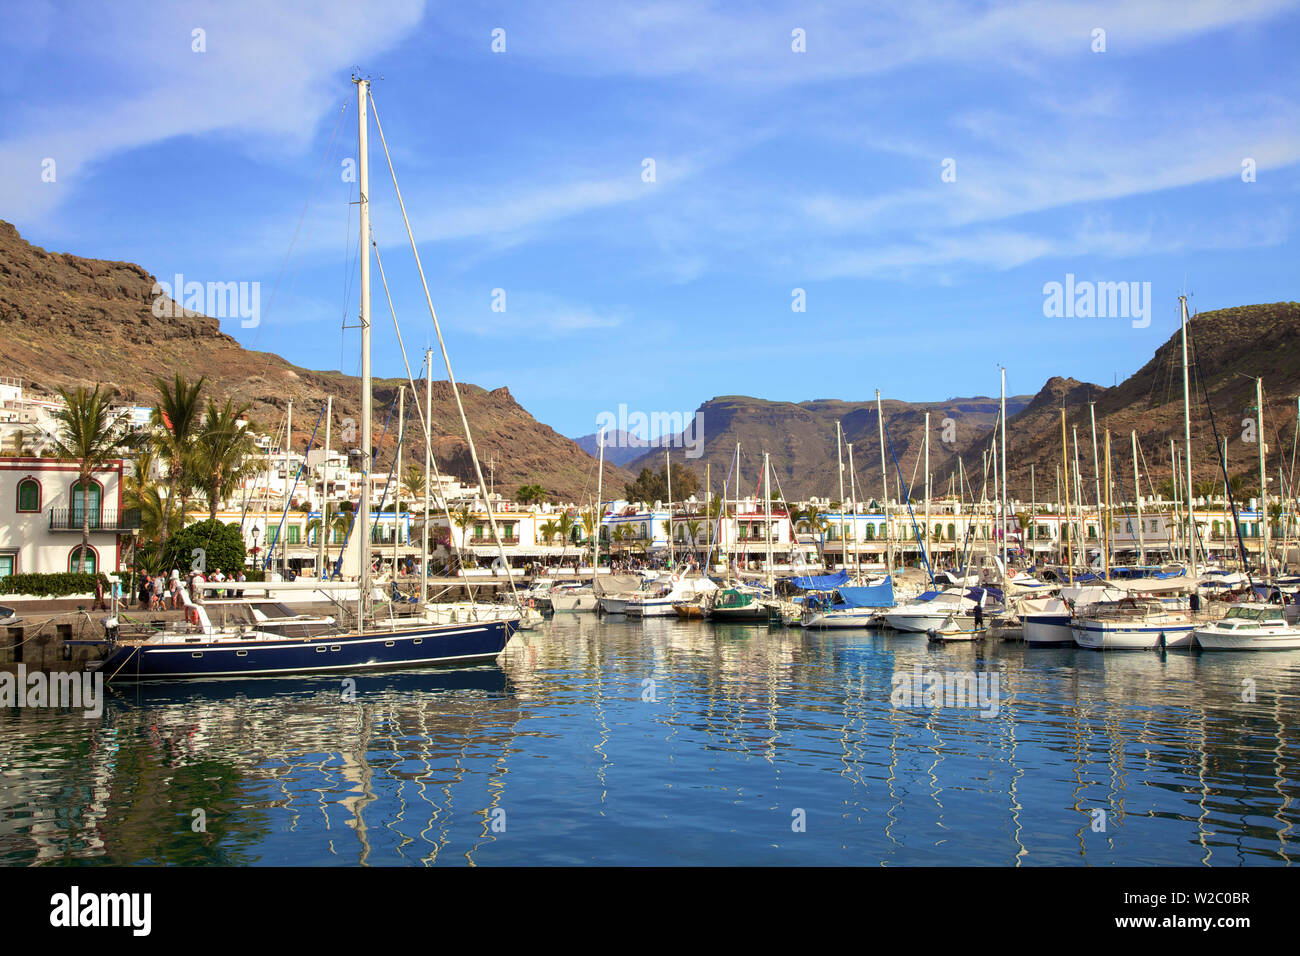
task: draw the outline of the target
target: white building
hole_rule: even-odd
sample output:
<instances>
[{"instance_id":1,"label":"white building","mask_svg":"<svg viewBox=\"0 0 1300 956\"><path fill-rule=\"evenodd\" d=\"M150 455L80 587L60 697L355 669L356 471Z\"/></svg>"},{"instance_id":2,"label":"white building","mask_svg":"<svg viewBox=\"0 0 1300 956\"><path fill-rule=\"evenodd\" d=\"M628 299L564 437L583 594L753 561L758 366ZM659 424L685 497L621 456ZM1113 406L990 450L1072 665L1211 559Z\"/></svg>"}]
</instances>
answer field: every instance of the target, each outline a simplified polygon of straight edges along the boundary
<instances>
[{"instance_id":1,"label":"white building","mask_svg":"<svg viewBox=\"0 0 1300 956\"><path fill-rule=\"evenodd\" d=\"M83 516L88 512L91 531L87 570L111 572L119 571L123 545L129 543L132 526L138 527L138 515L122 512L122 489L123 461L115 458L94 473L89 490L84 490L77 484L79 466L76 461L23 457L0 457L0 572L0 577L18 573L53 573L79 570Z\"/></svg>"}]
</instances>

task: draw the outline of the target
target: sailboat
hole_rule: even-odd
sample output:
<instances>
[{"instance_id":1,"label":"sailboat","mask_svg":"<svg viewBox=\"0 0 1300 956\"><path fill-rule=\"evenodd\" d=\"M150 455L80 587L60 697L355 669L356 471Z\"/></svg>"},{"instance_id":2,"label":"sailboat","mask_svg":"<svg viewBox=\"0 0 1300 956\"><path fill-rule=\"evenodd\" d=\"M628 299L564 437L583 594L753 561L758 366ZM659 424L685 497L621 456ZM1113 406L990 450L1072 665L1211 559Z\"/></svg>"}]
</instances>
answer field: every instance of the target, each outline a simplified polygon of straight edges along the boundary
<instances>
[{"instance_id":1,"label":"sailboat","mask_svg":"<svg viewBox=\"0 0 1300 956\"><path fill-rule=\"evenodd\" d=\"M519 615L459 623L435 623L420 617L399 615L390 603L387 615L375 614L371 583L371 542L370 521L372 390L370 343L370 261L368 135L369 80L353 77L357 89L361 236L366 252L360 258L361 302L361 441L363 478L355 530L360 552L360 573L356 588L355 614L340 604L339 611L353 620L338 624L333 617L305 619L272 602L261 600L259 608L238 608L239 601L224 602L220 614L184 593L185 622L139 639L120 639L116 619L105 621L110 651L97 668L109 680L132 681L269 676L486 662L499 656L519 625ZM481 488L484 481L462 409L469 446ZM459 394L447 359L448 377L459 404ZM489 507L494 537L500 539ZM441 345L442 337L435 314L434 323Z\"/></svg>"}]
</instances>

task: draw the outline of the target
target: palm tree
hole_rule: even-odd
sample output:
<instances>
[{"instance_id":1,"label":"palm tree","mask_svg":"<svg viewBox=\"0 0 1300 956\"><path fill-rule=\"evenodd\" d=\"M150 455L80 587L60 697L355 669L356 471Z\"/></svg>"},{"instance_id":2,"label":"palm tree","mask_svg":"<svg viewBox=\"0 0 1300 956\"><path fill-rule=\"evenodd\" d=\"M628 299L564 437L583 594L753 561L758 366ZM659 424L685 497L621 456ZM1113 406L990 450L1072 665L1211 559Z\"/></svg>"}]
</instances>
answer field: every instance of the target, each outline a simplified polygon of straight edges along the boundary
<instances>
[{"instance_id":1,"label":"palm tree","mask_svg":"<svg viewBox=\"0 0 1300 956\"><path fill-rule=\"evenodd\" d=\"M61 387L57 389L65 405L54 414L58 429L53 445L59 457L78 460L78 483L82 492L81 518L82 522L82 542L78 562L78 571L86 574L89 555L90 519L89 494L93 475L112 455L119 443L118 433L127 413L113 413L108 402L117 392L113 389L101 392L101 386L97 384L92 392L81 385L72 393Z\"/></svg>"},{"instance_id":2,"label":"palm tree","mask_svg":"<svg viewBox=\"0 0 1300 956\"><path fill-rule=\"evenodd\" d=\"M576 526L575 519L566 511L558 518L558 530L563 542L561 557L562 561L571 535Z\"/></svg>"},{"instance_id":3,"label":"palm tree","mask_svg":"<svg viewBox=\"0 0 1300 956\"><path fill-rule=\"evenodd\" d=\"M702 526L700 520L692 518L686 521L685 526L690 542L692 555L698 557L698 536Z\"/></svg>"},{"instance_id":4,"label":"palm tree","mask_svg":"<svg viewBox=\"0 0 1300 956\"><path fill-rule=\"evenodd\" d=\"M153 422L159 430L157 441L159 453L167 468L167 499L165 505L161 535L161 544L165 545L170 532L172 508L178 494L189 490L181 486L188 470L191 474L194 465L193 452L201 411L200 394L206 379L201 377L191 385L179 371L171 384L161 377L154 380L159 393L159 401L153 412Z\"/></svg>"},{"instance_id":5,"label":"palm tree","mask_svg":"<svg viewBox=\"0 0 1300 956\"><path fill-rule=\"evenodd\" d=\"M137 451L134 461L134 475L126 477L124 481L123 498L125 506L140 511L141 521L139 536L147 542L155 542L161 530L164 505L154 474L157 458L152 446L146 444Z\"/></svg>"},{"instance_id":6,"label":"palm tree","mask_svg":"<svg viewBox=\"0 0 1300 956\"><path fill-rule=\"evenodd\" d=\"M195 437L192 459L196 484L201 488L207 500L209 520L215 520L219 501L229 497L242 481L260 471L253 457L256 447L251 435L240 423L250 407L246 404L236 407L229 398L222 407L209 399L205 421Z\"/></svg>"},{"instance_id":7,"label":"palm tree","mask_svg":"<svg viewBox=\"0 0 1300 956\"><path fill-rule=\"evenodd\" d=\"M425 495L426 477L423 467L415 462L408 465L403 476L400 489L412 502L423 501Z\"/></svg>"},{"instance_id":8,"label":"palm tree","mask_svg":"<svg viewBox=\"0 0 1300 956\"><path fill-rule=\"evenodd\" d=\"M544 542L548 545L552 544L555 537L559 530L559 524L554 520L548 520L539 526L539 530L543 537Z\"/></svg>"},{"instance_id":9,"label":"palm tree","mask_svg":"<svg viewBox=\"0 0 1300 956\"><path fill-rule=\"evenodd\" d=\"M546 500L547 496L543 487L538 484L526 484L519 487L515 495L516 502L524 505L540 503Z\"/></svg>"}]
</instances>

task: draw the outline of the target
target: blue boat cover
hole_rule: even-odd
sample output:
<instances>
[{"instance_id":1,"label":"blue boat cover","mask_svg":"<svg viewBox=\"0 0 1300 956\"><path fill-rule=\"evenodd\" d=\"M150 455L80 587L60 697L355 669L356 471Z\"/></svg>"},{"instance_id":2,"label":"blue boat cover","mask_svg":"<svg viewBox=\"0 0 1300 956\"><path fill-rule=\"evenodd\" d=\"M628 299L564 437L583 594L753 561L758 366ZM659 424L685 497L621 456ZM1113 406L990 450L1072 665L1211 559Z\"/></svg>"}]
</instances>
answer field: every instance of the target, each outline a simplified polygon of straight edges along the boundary
<instances>
[{"instance_id":1,"label":"blue boat cover","mask_svg":"<svg viewBox=\"0 0 1300 956\"><path fill-rule=\"evenodd\" d=\"M893 607L895 603L892 578L887 576L880 584L861 587L838 587L838 593L842 600L836 606L860 608Z\"/></svg>"},{"instance_id":2,"label":"blue boat cover","mask_svg":"<svg viewBox=\"0 0 1300 956\"><path fill-rule=\"evenodd\" d=\"M806 590L822 590L827 591L834 590L849 582L849 575L846 570L842 569L834 575L807 576L791 578L791 582L795 587Z\"/></svg>"}]
</instances>

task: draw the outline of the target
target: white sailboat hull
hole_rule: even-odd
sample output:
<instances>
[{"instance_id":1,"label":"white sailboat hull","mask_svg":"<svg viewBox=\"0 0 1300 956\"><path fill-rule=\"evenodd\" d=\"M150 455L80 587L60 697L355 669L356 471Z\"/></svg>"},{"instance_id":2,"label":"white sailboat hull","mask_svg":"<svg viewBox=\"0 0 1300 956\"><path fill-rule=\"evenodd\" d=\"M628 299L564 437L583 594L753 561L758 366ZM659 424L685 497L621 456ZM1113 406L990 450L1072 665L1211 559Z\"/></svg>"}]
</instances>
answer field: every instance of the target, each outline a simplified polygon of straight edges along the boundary
<instances>
[{"instance_id":1,"label":"white sailboat hull","mask_svg":"<svg viewBox=\"0 0 1300 956\"><path fill-rule=\"evenodd\" d=\"M1102 650L1115 649L1119 650L1156 649L1162 646L1174 648L1184 648L1192 646L1195 625L1190 622L1170 622L1162 623L1140 622L1125 622L1091 620L1074 622L1072 629L1075 642L1080 647Z\"/></svg>"},{"instance_id":2,"label":"white sailboat hull","mask_svg":"<svg viewBox=\"0 0 1300 956\"><path fill-rule=\"evenodd\" d=\"M1069 646L1075 643L1069 614L1044 614L1022 616L1024 642L1031 645L1056 645Z\"/></svg>"}]
</instances>

